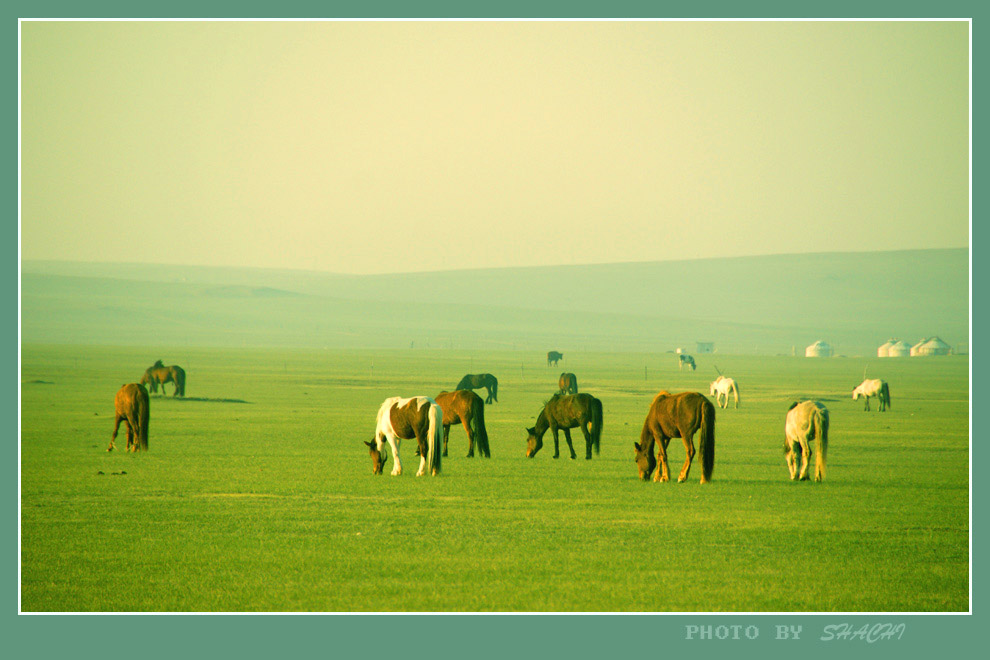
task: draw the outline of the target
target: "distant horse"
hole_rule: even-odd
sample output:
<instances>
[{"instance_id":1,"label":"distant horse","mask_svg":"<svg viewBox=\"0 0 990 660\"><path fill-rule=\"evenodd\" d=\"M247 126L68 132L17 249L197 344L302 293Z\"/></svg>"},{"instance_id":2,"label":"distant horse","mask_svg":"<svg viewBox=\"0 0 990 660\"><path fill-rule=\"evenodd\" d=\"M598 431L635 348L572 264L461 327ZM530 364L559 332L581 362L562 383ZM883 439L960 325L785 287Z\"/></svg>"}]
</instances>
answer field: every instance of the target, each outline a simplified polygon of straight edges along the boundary
<instances>
[{"instance_id":1,"label":"distant horse","mask_svg":"<svg viewBox=\"0 0 990 660\"><path fill-rule=\"evenodd\" d=\"M807 480L811 449L810 440L817 439L818 443L815 466L815 481L823 481L825 476L828 436L829 416L827 408L817 401L806 401L802 402L794 402L790 407L786 417L784 450L791 480ZM800 459L800 470L796 465Z\"/></svg>"},{"instance_id":2,"label":"distant horse","mask_svg":"<svg viewBox=\"0 0 990 660\"><path fill-rule=\"evenodd\" d=\"M165 392L164 387L165 383L173 382L175 389L172 396L184 396L185 392L185 371L178 365L164 366L159 359L153 366L147 369L140 380L140 384L147 385L152 393L157 393L159 385L161 385L163 396Z\"/></svg>"},{"instance_id":3,"label":"distant horse","mask_svg":"<svg viewBox=\"0 0 990 660\"><path fill-rule=\"evenodd\" d=\"M497 397L498 389L498 381L492 374L486 373L473 375L473 374L465 375L459 382L454 390L472 390L484 387L487 391L487 396L485 403L490 404L498 401Z\"/></svg>"},{"instance_id":4,"label":"distant horse","mask_svg":"<svg viewBox=\"0 0 990 660\"><path fill-rule=\"evenodd\" d=\"M578 394L578 387L576 375L572 373L565 372L560 375L558 383L559 390L559 394Z\"/></svg>"},{"instance_id":5,"label":"distant horse","mask_svg":"<svg viewBox=\"0 0 990 660\"><path fill-rule=\"evenodd\" d=\"M441 408L443 412L442 422L443 428L443 449L442 454L445 458L448 454L447 447L451 424L462 423L468 436L469 446L467 457L473 457L475 442L477 440L479 456L490 457L490 451L487 432L484 417L484 401L471 390L459 390L454 392L442 392L435 397L435 401Z\"/></svg>"},{"instance_id":6,"label":"distant horse","mask_svg":"<svg viewBox=\"0 0 990 660\"><path fill-rule=\"evenodd\" d=\"M549 351L547 354L547 365L548 367L552 365L556 366L559 361L563 358L563 354L559 352L555 351Z\"/></svg>"},{"instance_id":7,"label":"distant horse","mask_svg":"<svg viewBox=\"0 0 990 660\"><path fill-rule=\"evenodd\" d=\"M586 441L586 459L592 459L592 446L596 453L600 453L600 442L603 422L602 405L600 400L586 393L573 395L564 395L556 394L547 402L537 418L535 426L527 429L528 433L526 457L533 458L543 445L542 439L548 428L553 432L555 449L553 459L559 458L559 441L558 430L563 429L572 460L576 458L570 433L571 428L580 427Z\"/></svg>"},{"instance_id":8,"label":"distant horse","mask_svg":"<svg viewBox=\"0 0 990 660\"><path fill-rule=\"evenodd\" d=\"M690 366L692 371L696 370L696 365L693 357L689 355L685 354L678 354L679 370L682 370L683 366L686 365Z\"/></svg>"},{"instance_id":9,"label":"distant horse","mask_svg":"<svg viewBox=\"0 0 990 660\"><path fill-rule=\"evenodd\" d=\"M878 411L885 411L891 404L890 395L888 385L885 381L878 379L866 379L852 391L852 399L855 400L860 396L864 396L866 401L865 410L870 411L869 400L871 396L876 397L879 403L878 407Z\"/></svg>"},{"instance_id":10,"label":"distant horse","mask_svg":"<svg viewBox=\"0 0 990 660\"><path fill-rule=\"evenodd\" d=\"M723 409L727 407L730 393L734 395L735 408L738 408L739 400L739 392L738 387L733 378L727 378L723 376L718 376L720 377L710 384L710 395L715 396L717 404Z\"/></svg>"},{"instance_id":11,"label":"distant horse","mask_svg":"<svg viewBox=\"0 0 990 660\"><path fill-rule=\"evenodd\" d=\"M655 445L661 467L652 480L659 482L669 482L667 448L670 438L682 437L686 452L686 460L678 478L678 483L687 480L695 451L693 440L694 434L700 432L699 448L702 458L702 484L710 482L713 469L715 448L715 408L707 398L696 392L687 392L674 395L662 390L654 399L647 414L642 430L640 443L634 443L635 457L641 480L648 480L656 468L657 460L652 453Z\"/></svg>"},{"instance_id":12,"label":"distant horse","mask_svg":"<svg viewBox=\"0 0 990 660\"><path fill-rule=\"evenodd\" d=\"M127 451L133 451L148 450L148 438L150 411L148 391L140 384L133 383L124 385L120 388L115 397L115 427L107 451L113 451L121 420L127 424Z\"/></svg>"},{"instance_id":13,"label":"distant horse","mask_svg":"<svg viewBox=\"0 0 990 660\"><path fill-rule=\"evenodd\" d=\"M374 474L381 474L388 457L384 449L385 440L391 446L394 456L392 476L401 475L402 471L399 449L402 439L416 438L420 453L420 466L416 476L422 476L429 467L434 477L441 472L441 436L443 412L439 405L431 398L423 396L408 398L392 397L385 400L378 411L375 437L373 442L364 442L369 448Z\"/></svg>"}]
</instances>

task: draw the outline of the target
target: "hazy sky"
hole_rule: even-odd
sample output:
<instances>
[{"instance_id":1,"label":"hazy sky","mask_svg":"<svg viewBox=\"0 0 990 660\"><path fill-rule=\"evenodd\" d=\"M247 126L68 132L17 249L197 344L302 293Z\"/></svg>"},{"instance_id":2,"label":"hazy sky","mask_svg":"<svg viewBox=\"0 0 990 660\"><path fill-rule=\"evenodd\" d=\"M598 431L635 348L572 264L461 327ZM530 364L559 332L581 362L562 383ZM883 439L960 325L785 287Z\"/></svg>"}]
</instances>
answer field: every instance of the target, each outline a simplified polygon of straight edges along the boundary
<instances>
[{"instance_id":1,"label":"hazy sky","mask_svg":"<svg viewBox=\"0 0 990 660\"><path fill-rule=\"evenodd\" d=\"M279 267L358 273L651 260L796 252L968 246L968 22L26 22L22 24L22 258Z\"/></svg>"}]
</instances>

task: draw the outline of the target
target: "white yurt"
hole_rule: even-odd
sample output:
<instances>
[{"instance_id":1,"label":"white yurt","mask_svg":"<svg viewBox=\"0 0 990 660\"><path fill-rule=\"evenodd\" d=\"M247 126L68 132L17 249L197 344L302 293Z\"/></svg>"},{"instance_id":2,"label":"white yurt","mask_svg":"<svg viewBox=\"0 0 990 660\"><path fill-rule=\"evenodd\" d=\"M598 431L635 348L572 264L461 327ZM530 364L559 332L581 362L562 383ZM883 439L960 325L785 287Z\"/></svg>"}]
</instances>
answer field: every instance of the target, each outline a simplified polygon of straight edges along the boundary
<instances>
[{"instance_id":1,"label":"white yurt","mask_svg":"<svg viewBox=\"0 0 990 660\"><path fill-rule=\"evenodd\" d=\"M884 358L889 356L889 348L895 344L894 339L890 339L883 344L877 349L877 353L878 357Z\"/></svg>"},{"instance_id":2,"label":"white yurt","mask_svg":"<svg viewBox=\"0 0 990 660\"><path fill-rule=\"evenodd\" d=\"M911 349L911 355L916 356L926 356L949 355L951 351L951 347L937 336L935 336L923 341Z\"/></svg>"},{"instance_id":3,"label":"white yurt","mask_svg":"<svg viewBox=\"0 0 990 660\"><path fill-rule=\"evenodd\" d=\"M813 344L805 348L805 357L831 357L833 352L831 346L822 340L818 340Z\"/></svg>"},{"instance_id":4,"label":"white yurt","mask_svg":"<svg viewBox=\"0 0 990 660\"><path fill-rule=\"evenodd\" d=\"M911 355L911 347L907 342L900 340L890 346L887 353L887 357L906 357Z\"/></svg>"}]
</instances>

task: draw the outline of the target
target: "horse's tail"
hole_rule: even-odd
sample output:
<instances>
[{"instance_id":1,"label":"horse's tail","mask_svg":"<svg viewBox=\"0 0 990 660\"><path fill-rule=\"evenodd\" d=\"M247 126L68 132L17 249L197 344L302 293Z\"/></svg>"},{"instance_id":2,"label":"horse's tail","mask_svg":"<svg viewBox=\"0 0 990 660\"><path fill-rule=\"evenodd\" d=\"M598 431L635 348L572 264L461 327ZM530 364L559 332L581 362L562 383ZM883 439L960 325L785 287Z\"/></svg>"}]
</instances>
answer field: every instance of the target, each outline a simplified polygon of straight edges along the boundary
<instances>
[{"instance_id":1,"label":"horse's tail","mask_svg":"<svg viewBox=\"0 0 990 660\"><path fill-rule=\"evenodd\" d=\"M489 442L484 417L484 412L485 406L483 400L479 397L474 397L471 404L472 412L472 420L473 432L477 442L480 456L490 457L490 451Z\"/></svg>"},{"instance_id":2,"label":"horse's tail","mask_svg":"<svg viewBox=\"0 0 990 660\"><path fill-rule=\"evenodd\" d=\"M491 384L492 398L494 402L498 402L498 395L497 397L498 389L498 382L496 377L490 376L491 380Z\"/></svg>"},{"instance_id":3,"label":"horse's tail","mask_svg":"<svg viewBox=\"0 0 990 660\"><path fill-rule=\"evenodd\" d=\"M732 389L734 394L735 407L738 407L740 399L740 395L739 390L737 383L733 381Z\"/></svg>"},{"instance_id":4,"label":"horse's tail","mask_svg":"<svg viewBox=\"0 0 990 660\"><path fill-rule=\"evenodd\" d=\"M147 396L138 396L136 399L136 405L137 427L136 432L139 450L148 451L149 420L150 422L150 405Z\"/></svg>"},{"instance_id":5,"label":"horse's tail","mask_svg":"<svg viewBox=\"0 0 990 660\"><path fill-rule=\"evenodd\" d=\"M186 380L185 375L185 371L178 367L174 367L174 377L177 390L179 395L184 397L185 393L185 386Z\"/></svg>"},{"instance_id":6,"label":"horse's tail","mask_svg":"<svg viewBox=\"0 0 990 660\"><path fill-rule=\"evenodd\" d=\"M433 475L437 475L441 472L442 442L442 410L439 405L434 402L430 404L428 414L429 421L428 436L428 453L427 460L430 470Z\"/></svg>"},{"instance_id":7,"label":"horse's tail","mask_svg":"<svg viewBox=\"0 0 990 660\"><path fill-rule=\"evenodd\" d=\"M885 404L887 408L891 407L891 402L889 390L887 382L883 382L881 386L881 392L885 399Z\"/></svg>"},{"instance_id":8,"label":"horse's tail","mask_svg":"<svg viewBox=\"0 0 990 660\"><path fill-rule=\"evenodd\" d=\"M715 410L713 404L707 399L703 399L701 414L700 435L699 447L702 457L702 483L710 481L714 465L715 445Z\"/></svg>"},{"instance_id":9,"label":"horse's tail","mask_svg":"<svg viewBox=\"0 0 990 660\"><path fill-rule=\"evenodd\" d=\"M603 424L603 413L602 404L600 400L596 398L592 400L591 411L591 437L596 454L600 454L600 443Z\"/></svg>"},{"instance_id":10,"label":"horse's tail","mask_svg":"<svg viewBox=\"0 0 990 660\"><path fill-rule=\"evenodd\" d=\"M813 422L814 430L818 445L816 455L816 481L821 481L825 478L828 441L828 432L829 420L827 411L816 410L813 416Z\"/></svg>"}]
</instances>

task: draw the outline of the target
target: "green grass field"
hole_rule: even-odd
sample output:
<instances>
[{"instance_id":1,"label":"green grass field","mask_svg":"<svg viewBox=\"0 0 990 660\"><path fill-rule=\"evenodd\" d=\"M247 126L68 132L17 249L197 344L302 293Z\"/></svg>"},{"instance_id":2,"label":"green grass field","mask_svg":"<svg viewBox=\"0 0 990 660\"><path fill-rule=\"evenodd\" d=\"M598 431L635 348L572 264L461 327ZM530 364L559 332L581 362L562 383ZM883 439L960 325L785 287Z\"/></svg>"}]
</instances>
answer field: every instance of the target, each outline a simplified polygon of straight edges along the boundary
<instances>
[{"instance_id":1,"label":"green grass field","mask_svg":"<svg viewBox=\"0 0 990 660\"><path fill-rule=\"evenodd\" d=\"M698 372L678 372L673 354L569 354L560 367L546 368L543 355L517 352L234 350L22 346L21 532L22 611L967 611L969 607L968 362L962 357L887 360L698 356ZM416 477L412 443L404 443L404 476L372 476L364 441L372 438L377 408L386 396L434 395L455 385L466 372L493 372L500 380L499 403L485 408L493 457L467 459L464 429L454 428L440 478ZM741 384L741 408L717 411L714 482L701 487L697 460L687 484L638 481L631 449L652 398L659 389L708 391L714 364ZM591 460L552 459L547 447L532 461L524 457L526 433L563 370L577 373L581 390L602 398L605 418L601 455ZM188 371L187 399L152 396L149 453L105 452L112 431L114 393L159 357ZM790 482L782 451L784 416L790 401L816 397L831 409L828 479L822 484ZM849 397L868 363L869 375L891 383L892 411L867 413ZM685 455L677 438L669 446L675 475Z\"/></svg>"}]
</instances>

